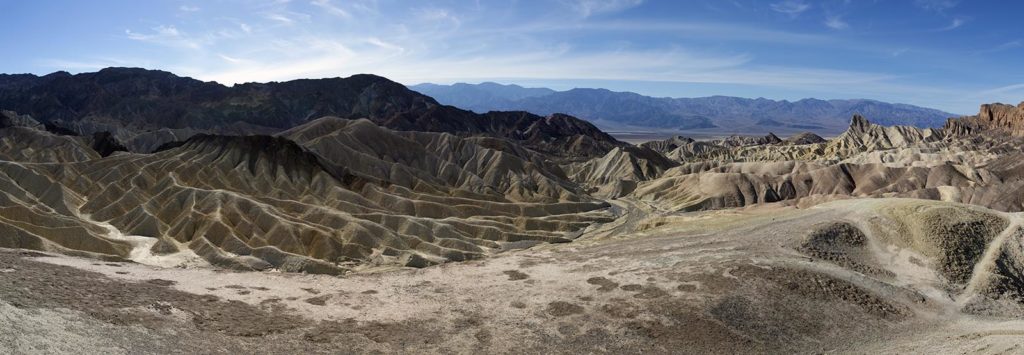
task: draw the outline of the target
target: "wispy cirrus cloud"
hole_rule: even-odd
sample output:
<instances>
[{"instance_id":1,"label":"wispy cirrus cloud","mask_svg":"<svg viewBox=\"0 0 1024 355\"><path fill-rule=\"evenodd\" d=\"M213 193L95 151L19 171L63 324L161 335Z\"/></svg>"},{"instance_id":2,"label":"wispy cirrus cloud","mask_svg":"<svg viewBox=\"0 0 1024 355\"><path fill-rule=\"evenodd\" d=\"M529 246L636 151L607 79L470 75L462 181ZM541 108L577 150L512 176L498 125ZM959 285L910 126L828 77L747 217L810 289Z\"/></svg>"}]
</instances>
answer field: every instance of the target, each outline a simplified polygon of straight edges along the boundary
<instances>
[{"instance_id":1,"label":"wispy cirrus cloud","mask_svg":"<svg viewBox=\"0 0 1024 355\"><path fill-rule=\"evenodd\" d=\"M824 25L829 28L836 30L843 30L849 28L849 24L843 20L841 16L826 16L826 21L825 19Z\"/></svg>"},{"instance_id":2,"label":"wispy cirrus cloud","mask_svg":"<svg viewBox=\"0 0 1024 355\"><path fill-rule=\"evenodd\" d=\"M800 0L786 0L779 2L770 4L769 7L774 11L788 15L794 17L798 16L811 8L811 4L805 2Z\"/></svg>"},{"instance_id":3,"label":"wispy cirrus cloud","mask_svg":"<svg viewBox=\"0 0 1024 355\"><path fill-rule=\"evenodd\" d=\"M1024 47L1024 41L1020 40L1012 40L1003 43L989 50L983 51L985 53L992 53L1005 51Z\"/></svg>"},{"instance_id":4,"label":"wispy cirrus cloud","mask_svg":"<svg viewBox=\"0 0 1024 355\"><path fill-rule=\"evenodd\" d=\"M919 7L926 10L938 12L942 12L951 9L955 7L959 4L959 0L915 0L914 3Z\"/></svg>"},{"instance_id":5,"label":"wispy cirrus cloud","mask_svg":"<svg viewBox=\"0 0 1024 355\"><path fill-rule=\"evenodd\" d=\"M310 3L326 11L327 13L344 18L352 18L352 15L347 11L333 4L332 4L330 0L315 0Z\"/></svg>"},{"instance_id":6,"label":"wispy cirrus cloud","mask_svg":"<svg viewBox=\"0 0 1024 355\"><path fill-rule=\"evenodd\" d=\"M954 30L961 27L967 23L967 19L958 17L957 18L953 18L950 23L950 24L944 27L937 29L937 31L949 31Z\"/></svg>"},{"instance_id":7,"label":"wispy cirrus cloud","mask_svg":"<svg viewBox=\"0 0 1024 355\"><path fill-rule=\"evenodd\" d=\"M141 33L126 29L125 33L128 39L137 41L154 43L164 45L192 49L194 50L202 48L202 41L188 36L173 25L161 25L151 29L149 33Z\"/></svg>"},{"instance_id":8,"label":"wispy cirrus cloud","mask_svg":"<svg viewBox=\"0 0 1024 355\"><path fill-rule=\"evenodd\" d=\"M596 15L621 11L641 5L645 1L641 0L573 0L568 3L579 15L585 18Z\"/></svg>"}]
</instances>

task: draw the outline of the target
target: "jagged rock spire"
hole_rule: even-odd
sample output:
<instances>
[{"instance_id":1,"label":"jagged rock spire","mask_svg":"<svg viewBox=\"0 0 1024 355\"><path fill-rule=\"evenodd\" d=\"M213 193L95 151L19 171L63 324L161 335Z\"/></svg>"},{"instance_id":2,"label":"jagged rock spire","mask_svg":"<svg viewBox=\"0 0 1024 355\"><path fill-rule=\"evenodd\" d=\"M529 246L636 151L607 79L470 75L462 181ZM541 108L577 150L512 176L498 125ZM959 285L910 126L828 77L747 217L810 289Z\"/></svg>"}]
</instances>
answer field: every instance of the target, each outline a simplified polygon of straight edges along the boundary
<instances>
[{"instance_id":1,"label":"jagged rock spire","mask_svg":"<svg viewBox=\"0 0 1024 355\"><path fill-rule=\"evenodd\" d=\"M852 118L850 126L850 130L863 131L867 130L871 124L866 118L859 114L854 114L853 118Z\"/></svg>"}]
</instances>

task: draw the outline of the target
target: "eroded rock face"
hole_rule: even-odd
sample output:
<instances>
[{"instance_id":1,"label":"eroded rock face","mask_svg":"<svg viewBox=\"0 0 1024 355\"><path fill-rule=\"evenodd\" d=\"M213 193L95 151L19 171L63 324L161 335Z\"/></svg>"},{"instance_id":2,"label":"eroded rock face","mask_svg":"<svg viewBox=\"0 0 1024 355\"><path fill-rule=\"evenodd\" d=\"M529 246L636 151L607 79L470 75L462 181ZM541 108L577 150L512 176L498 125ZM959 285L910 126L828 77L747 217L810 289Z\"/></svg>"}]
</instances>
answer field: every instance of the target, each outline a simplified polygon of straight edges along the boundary
<instances>
[{"instance_id":1,"label":"eroded rock face","mask_svg":"<svg viewBox=\"0 0 1024 355\"><path fill-rule=\"evenodd\" d=\"M959 136L967 136L982 132L989 132L993 133L1002 132L1017 136L1024 135L1024 101L1020 104L1015 106L998 103L990 104L983 104L980 109L978 115L973 116L969 116L948 120L944 128L949 134Z\"/></svg>"},{"instance_id":2,"label":"eroded rock face","mask_svg":"<svg viewBox=\"0 0 1024 355\"><path fill-rule=\"evenodd\" d=\"M990 127L1008 129L1015 133L1020 133L1024 128L1024 101L1017 106L998 104L986 104L982 106L978 116L978 120Z\"/></svg>"}]
</instances>

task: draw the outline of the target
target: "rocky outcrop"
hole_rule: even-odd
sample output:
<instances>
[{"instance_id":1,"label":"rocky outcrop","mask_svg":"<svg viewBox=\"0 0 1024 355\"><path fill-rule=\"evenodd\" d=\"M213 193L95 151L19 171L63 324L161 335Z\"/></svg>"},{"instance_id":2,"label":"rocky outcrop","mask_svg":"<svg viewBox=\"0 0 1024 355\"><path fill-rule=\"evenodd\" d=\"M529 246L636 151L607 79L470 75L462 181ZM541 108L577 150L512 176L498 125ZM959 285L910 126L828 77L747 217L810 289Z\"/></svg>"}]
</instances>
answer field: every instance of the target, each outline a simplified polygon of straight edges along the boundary
<instances>
[{"instance_id":1,"label":"rocky outcrop","mask_svg":"<svg viewBox=\"0 0 1024 355\"><path fill-rule=\"evenodd\" d=\"M822 154L825 159L842 159L858 153L870 151L897 148L904 148L916 145L937 142L944 138L944 131L934 129L923 129L907 126L881 126L872 123L862 116L854 115L847 131L827 143Z\"/></svg>"},{"instance_id":2,"label":"rocky outcrop","mask_svg":"<svg viewBox=\"0 0 1024 355\"><path fill-rule=\"evenodd\" d=\"M128 151L128 149L109 132L96 132L88 139L90 147L99 154L104 157L108 156L116 152L123 151Z\"/></svg>"},{"instance_id":3,"label":"rocky outcrop","mask_svg":"<svg viewBox=\"0 0 1024 355\"><path fill-rule=\"evenodd\" d=\"M667 153L685 145L695 142L693 139L681 136L675 136L665 140L644 142L639 146L648 148L661 153Z\"/></svg>"},{"instance_id":4,"label":"rocky outcrop","mask_svg":"<svg viewBox=\"0 0 1024 355\"><path fill-rule=\"evenodd\" d=\"M733 135L720 141L713 141L714 144L726 147L737 147L763 145L770 145L782 143L783 141L773 133L770 133L765 136L745 136Z\"/></svg>"},{"instance_id":5,"label":"rocky outcrop","mask_svg":"<svg viewBox=\"0 0 1024 355\"><path fill-rule=\"evenodd\" d=\"M980 109L978 115L962 117L957 119L949 119L943 129L949 134L957 136L967 136L984 131L997 131L1017 136L1024 136L1024 101L1017 106L1008 105L999 103L989 104L983 104Z\"/></svg>"},{"instance_id":6,"label":"rocky outcrop","mask_svg":"<svg viewBox=\"0 0 1024 355\"><path fill-rule=\"evenodd\" d=\"M45 126L28 115L20 115L14 111L2 110L0 113L0 128L15 127L23 127L44 130Z\"/></svg>"},{"instance_id":7,"label":"rocky outcrop","mask_svg":"<svg viewBox=\"0 0 1024 355\"><path fill-rule=\"evenodd\" d=\"M814 144L823 143L827 141L820 136L816 134L809 132L804 132L789 137L784 140L783 143L789 145L797 145Z\"/></svg>"}]
</instances>

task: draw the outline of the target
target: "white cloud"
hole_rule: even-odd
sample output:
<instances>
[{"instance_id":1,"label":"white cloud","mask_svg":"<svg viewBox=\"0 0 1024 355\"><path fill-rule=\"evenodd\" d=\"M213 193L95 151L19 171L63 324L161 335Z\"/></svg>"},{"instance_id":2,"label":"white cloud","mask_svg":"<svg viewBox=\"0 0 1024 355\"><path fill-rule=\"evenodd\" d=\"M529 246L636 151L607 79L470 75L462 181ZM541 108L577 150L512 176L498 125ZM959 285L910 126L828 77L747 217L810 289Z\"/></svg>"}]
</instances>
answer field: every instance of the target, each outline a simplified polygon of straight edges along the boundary
<instances>
[{"instance_id":1,"label":"white cloud","mask_svg":"<svg viewBox=\"0 0 1024 355\"><path fill-rule=\"evenodd\" d=\"M247 34L251 34L253 29L252 28L250 25L243 23L239 24L239 26L242 31Z\"/></svg>"},{"instance_id":2,"label":"white cloud","mask_svg":"<svg viewBox=\"0 0 1024 355\"><path fill-rule=\"evenodd\" d=\"M280 22L280 23L289 25L295 22L294 20L289 17L282 14L274 13L270 13L265 15L266 18L270 20Z\"/></svg>"},{"instance_id":3,"label":"white cloud","mask_svg":"<svg viewBox=\"0 0 1024 355\"><path fill-rule=\"evenodd\" d=\"M938 30L941 31L948 31L956 29L962 26L966 23L966 20L961 18L954 18L949 25Z\"/></svg>"},{"instance_id":4,"label":"white cloud","mask_svg":"<svg viewBox=\"0 0 1024 355\"><path fill-rule=\"evenodd\" d=\"M160 44L177 47L182 47L192 49L200 49L202 46L202 41L188 37L174 26L161 25L153 28L151 33L140 33L125 29L127 38L138 41Z\"/></svg>"},{"instance_id":5,"label":"white cloud","mask_svg":"<svg viewBox=\"0 0 1024 355\"><path fill-rule=\"evenodd\" d=\"M450 23L453 27L457 28L461 26L462 22L460 18L450 10L441 8L423 8L415 11L415 16L419 21L433 23L445 22Z\"/></svg>"},{"instance_id":6,"label":"white cloud","mask_svg":"<svg viewBox=\"0 0 1024 355\"><path fill-rule=\"evenodd\" d=\"M982 91L979 95L989 97L1000 96L1004 96L1007 94L1013 94L1019 97L1024 91L1024 83L1019 84L1014 84Z\"/></svg>"},{"instance_id":7,"label":"white cloud","mask_svg":"<svg viewBox=\"0 0 1024 355\"><path fill-rule=\"evenodd\" d=\"M827 16L824 24L828 27L837 30L843 30L849 28L849 24L843 20L840 16Z\"/></svg>"},{"instance_id":8,"label":"white cloud","mask_svg":"<svg viewBox=\"0 0 1024 355\"><path fill-rule=\"evenodd\" d=\"M264 14L264 18L278 23L282 25L292 25L297 22L308 22L311 20L311 16L307 14L303 13L287 11L277 11L273 12L269 12Z\"/></svg>"},{"instance_id":9,"label":"white cloud","mask_svg":"<svg viewBox=\"0 0 1024 355\"><path fill-rule=\"evenodd\" d=\"M621 11L641 5L644 0L572 0L569 4L578 14L584 18L599 14L616 12Z\"/></svg>"},{"instance_id":10,"label":"white cloud","mask_svg":"<svg viewBox=\"0 0 1024 355\"><path fill-rule=\"evenodd\" d=\"M200 11L200 8L195 6L183 5L179 7L180 12L181 11L188 12L196 12Z\"/></svg>"},{"instance_id":11,"label":"white cloud","mask_svg":"<svg viewBox=\"0 0 1024 355\"><path fill-rule=\"evenodd\" d=\"M1023 44L1021 40L1014 40L1002 44L996 48L1002 50L1021 47L1024 43Z\"/></svg>"},{"instance_id":12,"label":"white cloud","mask_svg":"<svg viewBox=\"0 0 1024 355\"><path fill-rule=\"evenodd\" d=\"M341 8L334 5L328 0L315 0L310 3L313 5L321 8L333 15L345 18L351 18L352 16L349 12Z\"/></svg>"},{"instance_id":13,"label":"white cloud","mask_svg":"<svg viewBox=\"0 0 1024 355\"><path fill-rule=\"evenodd\" d=\"M223 54L218 54L218 56L227 62L232 63L236 63L234 64L240 63L243 61L242 60L238 58L231 57Z\"/></svg>"},{"instance_id":14,"label":"white cloud","mask_svg":"<svg viewBox=\"0 0 1024 355\"><path fill-rule=\"evenodd\" d=\"M775 11L786 14L790 16L798 16L802 13L810 9L811 5L805 2L798 0L787 0L776 3L770 4L770 8Z\"/></svg>"},{"instance_id":15,"label":"white cloud","mask_svg":"<svg viewBox=\"0 0 1024 355\"><path fill-rule=\"evenodd\" d=\"M920 7L926 10L940 12L950 9L957 6L960 0L915 0L915 4Z\"/></svg>"},{"instance_id":16,"label":"white cloud","mask_svg":"<svg viewBox=\"0 0 1024 355\"><path fill-rule=\"evenodd\" d=\"M370 37L366 39L365 38L365 42L378 47L391 50L398 52L404 52L405 50L404 48L398 45L384 41L376 37Z\"/></svg>"}]
</instances>

